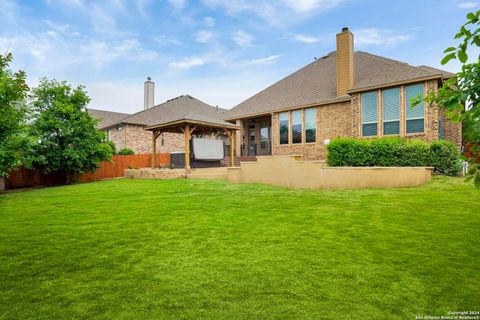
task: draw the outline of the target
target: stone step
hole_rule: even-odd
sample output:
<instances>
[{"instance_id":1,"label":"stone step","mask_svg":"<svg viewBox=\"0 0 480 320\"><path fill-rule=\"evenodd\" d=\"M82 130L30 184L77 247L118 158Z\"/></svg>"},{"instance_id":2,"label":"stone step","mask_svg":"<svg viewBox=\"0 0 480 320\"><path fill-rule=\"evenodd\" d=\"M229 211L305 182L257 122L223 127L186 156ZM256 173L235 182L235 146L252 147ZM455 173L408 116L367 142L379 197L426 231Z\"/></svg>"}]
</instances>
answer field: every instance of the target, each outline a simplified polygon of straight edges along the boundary
<instances>
[{"instance_id":1,"label":"stone step","mask_svg":"<svg viewBox=\"0 0 480 320\"><path fill-rule=\"evenodd\" d=\"M226 180L228 179L228 175L227 172L221 173L206 172L202 173L191 173L187 174L187 178L192 179L201 179L220 180Z\"/></svg>"},{"instance_id":2,"label":"stone step","mask_svg":"<svg viewBox=\"0 0 480 320\"><path fill-rule=\"evenodd\" d=\"M227 171L227 167L216 167L214 168L197 168L191 169L191 173L226 173Z\"/></svg>"}]
</instances>

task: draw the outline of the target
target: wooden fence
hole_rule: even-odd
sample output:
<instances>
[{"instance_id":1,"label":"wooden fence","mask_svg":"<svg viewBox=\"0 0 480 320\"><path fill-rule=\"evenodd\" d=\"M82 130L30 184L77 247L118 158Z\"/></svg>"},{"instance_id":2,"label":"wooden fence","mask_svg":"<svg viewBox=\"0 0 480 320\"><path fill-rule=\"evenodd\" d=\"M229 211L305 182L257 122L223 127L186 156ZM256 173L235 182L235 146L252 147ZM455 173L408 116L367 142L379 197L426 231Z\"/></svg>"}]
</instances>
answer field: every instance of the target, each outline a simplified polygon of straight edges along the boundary
<instances>
[{"instance_id":1,"label":"wooden fence","mask_svg":"<svg viewBox=\"0 0 480 320\"><path fill-rule=\"evenodd\" d=\"M5 180L5 188L10 189L31 187L42 186L50 186L61 185L66 184L66 176L64 172L56 171L58 172L52 172L48 174L44 174L41 170L37 169L27 169L23 167L20 167L13 170L11 170Z\"/></svg>"},{"instance_id":2,"label":"wooden fence","mask_svg":"<svg viewBox=\"0 0 480 320\"><path fill-rule=\"evenodd\" d=\"M125 169L132 168L140 168L151 167L152 163L152 154L139 154L137 155L125 155L127 156L117 155L112 157L112 162L102 162L99 169L98 169L93 173L85 173L77 177L79 182L87 182L120 177L123 177ZM156 155L156 166L170 165L170 153L161 153Z\"/></svg>"},{"instance_id":3,"label":"wooden fence","mask_svg":"<svg viewBox=\"0 0 480 320\"><path fill-rule=\"evenodd\" d=\"M112 162L101 162L100 167L93 173L87 173L77 176L76 180L80 182L88 182L120 177L124 177L124 170L130 168L135 168L150 167L152 164L152 154L139 154L137 155L130 155L126 156L118 155L112 157ZM11 171L5 181L5 185L6 189L23 188L27 187L48 186L61 185L66 184L66 176L64 172L53 172L46 175L38 169L28 169L20 167ZM161 153L156 155L156 166L166 166L170 164L170 153Z\"/></svg>"},{"instance_id":4,"label":"wooden fence","mask_svg":"<svg viewBox=\"0 0 480 320\"><path fill-rule=\"evenodd\" d=\"M479 162L480 164L480 152L478 151L474 151L474 148L478 148L480 146L476 144L466 144L465 146L465 150L464 155L469 158L474 158L478 164Z\"/></svg>"}]
</instances>

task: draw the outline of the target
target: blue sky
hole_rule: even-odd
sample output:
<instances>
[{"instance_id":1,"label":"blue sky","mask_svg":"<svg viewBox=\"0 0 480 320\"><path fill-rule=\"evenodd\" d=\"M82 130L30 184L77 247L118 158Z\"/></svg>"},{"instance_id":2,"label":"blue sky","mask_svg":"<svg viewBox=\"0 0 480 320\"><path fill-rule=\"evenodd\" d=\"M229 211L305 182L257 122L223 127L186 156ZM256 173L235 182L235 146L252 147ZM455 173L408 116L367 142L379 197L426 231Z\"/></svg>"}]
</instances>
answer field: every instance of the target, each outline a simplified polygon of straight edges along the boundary
<instances>
[{"instance_id":1,"label":"blue sky","mask_svg":"<svg viewBox=\"0 0 480 320\"><path fill-rule=\"evenodd\" d=\"M454 44L453 36L464 21L467 12L480 9L478 2L467 0L417 1L303 0L136 0L89 1L85 0L49 0L27 1L0 0L0 52L13 51L15 61L13 67L26 70L30 85L34 86L42 76L85 85L92 99L89 107L122 112L137 112L143 107L143 81L150 75L156 83L156 104L182 94L189 94L210 104L230 108L292 72L335 49L335 34L346 25L355 34L355 49L369 52L417 65L423 64L439 67L443 49ZM458 71L458 64L450 64L442 68L451 71Z\"/></svg>"}]
</instances>

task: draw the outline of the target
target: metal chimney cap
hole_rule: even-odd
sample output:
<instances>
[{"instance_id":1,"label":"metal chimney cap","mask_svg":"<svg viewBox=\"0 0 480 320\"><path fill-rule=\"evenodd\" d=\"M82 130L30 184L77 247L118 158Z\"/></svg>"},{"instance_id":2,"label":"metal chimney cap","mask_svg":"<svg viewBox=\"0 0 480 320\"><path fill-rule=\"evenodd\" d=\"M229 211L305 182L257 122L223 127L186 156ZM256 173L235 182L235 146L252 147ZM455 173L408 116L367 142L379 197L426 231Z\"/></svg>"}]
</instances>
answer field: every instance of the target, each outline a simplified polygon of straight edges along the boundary
<instances>
[{"instance_id":1,"label":"metal chimney cap","mask_svg":"<svg viewBox=\"0 0 480 320\"><path fill-rule=\"evenodd\" d=\"M347 27L343 27L342 30L342 32L345 32L349 30L349 28Z\"/></svg>"},{"instance_id":2,"label":"metal chimney cap","mask_svg":"<svg viewBox=\"0 0 480 320\"><path fill-rule=\"evenodd\" d=\"M151 81L151 77L149 75L147 78L148 81Z\"/></svg>"}]
</instances>

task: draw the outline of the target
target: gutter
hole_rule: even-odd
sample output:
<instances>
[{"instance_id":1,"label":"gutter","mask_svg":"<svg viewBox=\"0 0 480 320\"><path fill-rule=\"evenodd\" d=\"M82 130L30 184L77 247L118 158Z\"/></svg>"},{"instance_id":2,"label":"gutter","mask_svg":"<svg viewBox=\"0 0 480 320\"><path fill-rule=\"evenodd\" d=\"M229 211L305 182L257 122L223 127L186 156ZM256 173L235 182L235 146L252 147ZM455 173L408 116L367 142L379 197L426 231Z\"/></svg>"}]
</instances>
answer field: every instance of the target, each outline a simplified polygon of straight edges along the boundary
<instances>
[{"instance_id":1,"label":"gutter","mask_svg":"<svg viewBox=\"0 0 480 320\"><path fill-rule=\"evenodd\" d=\"M265 116L280 112L301 109L306 108L326 105L331 104L344 102L351 101L351 97L352 96L348 95L343 97L339 97L338 99L321 102L319 102L308 104L282 108L263 112L244 115L233 118L224 118L224 121L234 121L236 120L260 116L265 115Z\"/></svg>"},{"instance_id":2,"label":"gutter","mask_svg":"<svg viewBox=\"0 0 480 320\"><path fill-rule=\"evenodd\" d=\"M384 88L396 86L400 85L413 83L426 81L429 80L440 79L443 83L443 78L442 74L436 74L436 75L425 77L408 80L392 82L393 83L387 83L379 85L365 87L352 89L346 92L350 94L367 91Z\"/></svg>"}]
</instances>

